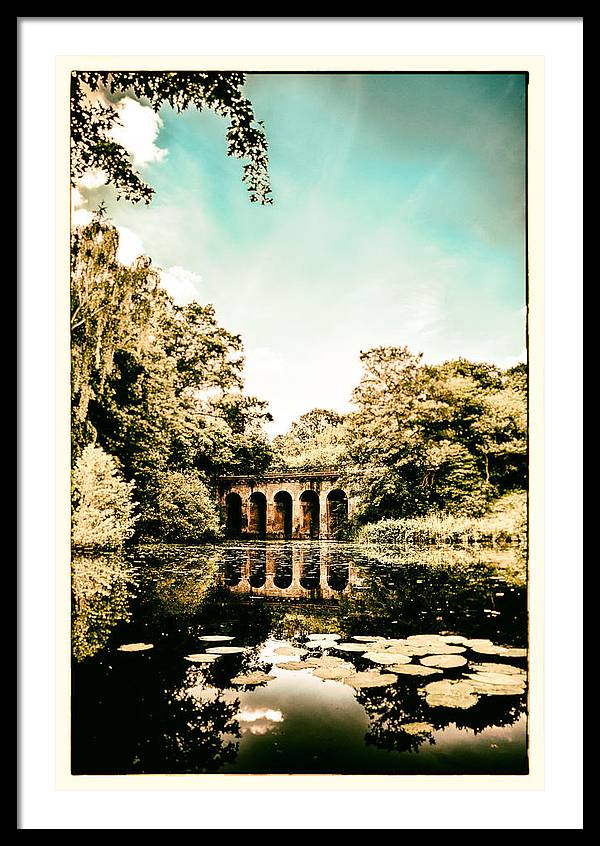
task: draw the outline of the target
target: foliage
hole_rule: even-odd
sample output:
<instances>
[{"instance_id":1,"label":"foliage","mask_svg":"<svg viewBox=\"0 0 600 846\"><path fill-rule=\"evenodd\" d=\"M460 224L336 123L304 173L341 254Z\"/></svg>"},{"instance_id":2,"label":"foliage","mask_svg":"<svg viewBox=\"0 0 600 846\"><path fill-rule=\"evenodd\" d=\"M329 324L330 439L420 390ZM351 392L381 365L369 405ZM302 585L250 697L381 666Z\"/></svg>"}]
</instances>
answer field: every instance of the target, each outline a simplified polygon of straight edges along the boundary
<instances>
[{"instance_id":1,"label":"foliage","mask_svg":"<svg viewBox=\"0 0 600 846\"><path fill-rule=\"evenodd\" d=\"M123 479L112 456L106 454L100 446L89 444L82 452L73 473L73 494L74 506L72 528L72 538L75 546L88 547L113 548L121 545L133 535L135 516L132 496L134 484Z\"/></svg>"},{"instance_id":2,"label":"foliage","mask_svg":"<svg viewBox=\"0 0 600 846\"><path fill-rule=\"evenodd\" d=\"M494 502L493 506L482 517L458 516L450 514L432 514L422 517L387 519L361 526L357 539L363 543L378 544L471 542L526 543L527 505L525 492L514 492L505 495Z\"/></svg>"},{"instance_id":3,"label":"foliage","mask_svg":"<svg viewBox=\"0 0 600 846\"><path fill-rule=\"evenodd\" d=\"M504 372L493 365L474 363L461 359L437 365L426 365L405 347L379 347L361 354L364 374L353 395L356 411L347 417L347 428L353 434L349 441L349 484L361 500L357 518L363 522L444 512L456 515L482 516L491 501L499 495L526 484L527 411L526 371L523 365Z\"/></svg>"},{"instance_id":4,"label":"foliage","mask_svg":"<svg viewBox=\"0 0 600 846\"><path fill-rule=\"evenodd\" d=\"M122 95L129 94L149 105L157 113L164 104L179 112L194 106L199 112L207 108L230 121L226 134L228 156L249 160L244 166L242 179L249 191L251 202L272 203L268 172L268 146L261 121L255 122L252 104L241 94L246 75L239 72L202 72L140 71L130 72L81 71L71 73L71 176L73 184L89 170L102 170L119 195L135 204L141 200L149 204L154 192L133 169L131 160L123 146L115 141L111 134L112 127L120 122L115 102Z\"/></svg>"},{"instance_id":5,"label":"foliage","mask_svg":"<svg viewBox=\"0 0 600 846\"><path fill-rule=\"evenodd\" d=\"M265 403L243 394L242 370L244 365L242 339L219 326L212 305L177 306L160 285L160 280L149 259L141 258L130 268L117 262L118 233L110 224L96 221L74 232L72 250L72 376L73 448L75 460L87 442L94 439L120 461L127 479L135 478L141 498L156 472L201 470L210 475L242 467L241 472L264 468L270 460L270 449L262 430L263 421L270 418Z\"/></svg>"},{"instance_id":6,"label":"foliage","mask_svg":"<svg viewBox=\"0 0 600 846\"><path fill-rule=\"evenodd\" d=\"M106 645L115 626L120 622L128 622L131 618L129 599L131 587L134 582L133 575L118 552L108 555L74 555L72 561L72 573L71 584L73 601L72 608L71 644L73 656L77 661L93 656Z\"/></svg>"},{"instance_id":7,"label":"foliage","mask_svg":"<svg viewBox=\"0 0 600 846\"><path fill-rule=\"evenodd\" d=\"M344 422L346 417L334 411L322 409L315 409L303 415L291 425L288 433L276 436L273 440L273 464L279 467L291 469L317 470L341 467L346 459L347 449L347 432Z\"/></svg>"},{"instance_id":8,"label":"foliage","mask_svg":"<svg viewBox=\"0 0 600 846\"><path fill-rule=\"evenodd\" d=\"M205 483L197 471L189 471L185 473L174 471L165 471L154 475L146 491L146 501L141 516L141 530L146 534L155 535L167 541L189 543L216 539L221 533L219 517L214 499Z\"/></svg>"}]
</instances>

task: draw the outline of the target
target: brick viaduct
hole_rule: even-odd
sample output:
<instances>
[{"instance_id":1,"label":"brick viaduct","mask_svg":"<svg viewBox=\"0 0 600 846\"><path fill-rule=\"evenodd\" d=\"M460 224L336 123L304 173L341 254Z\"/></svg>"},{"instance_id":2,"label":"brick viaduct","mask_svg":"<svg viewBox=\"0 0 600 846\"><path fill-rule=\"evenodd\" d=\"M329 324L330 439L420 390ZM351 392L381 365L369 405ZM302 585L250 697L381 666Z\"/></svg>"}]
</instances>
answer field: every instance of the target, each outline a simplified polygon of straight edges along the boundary
<instances>
[{"instance_id":1,"label":"brick viaduct","mask_svg":"<svg viewBox=\"0 0 600 846\"><path fill-rule=\"evenodd\" d=\"M345 526L355 507L355 503L338 484L339 474L334 472L297 473L283 472L254 477L248 476L223 476L218 479L218 500L226 515L226 531L228 536L251 539L338 539L343 537Z\"/></svg>"}]
</instances>

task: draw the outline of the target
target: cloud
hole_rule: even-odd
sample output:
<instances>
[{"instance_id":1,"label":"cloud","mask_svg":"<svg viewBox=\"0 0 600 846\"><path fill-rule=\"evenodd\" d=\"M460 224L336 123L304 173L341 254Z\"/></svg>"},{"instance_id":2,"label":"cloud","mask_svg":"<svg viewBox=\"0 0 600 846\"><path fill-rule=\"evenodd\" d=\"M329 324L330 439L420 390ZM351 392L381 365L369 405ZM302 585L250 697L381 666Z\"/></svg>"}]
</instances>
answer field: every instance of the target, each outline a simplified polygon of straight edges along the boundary
<instances>
[{"instance_id":1,"label":"cloud","mask_svg":"<svg viewBox=\"0 0 600 846\"><path fill-rule=\"evenodd\" d=\"M499 363L499 366L503 369L508 369L517 365L518 364L527 362L527 349L523 348L519 355L505 356Z\"/></svg>"},{"instance_id":2,"label":"cloud","mask_svg":"<svg viewBox=\"0 0 600 846\"><path fill-rule=\"evenodd\" d=\"M278 710L265 708L257 709L243 708L238 715L238 720L241 725L241 734L250 733L254 735L264 735L275 728L276 724L283 722L284 718L283 713Z\"/></svg>"},{"instance_id":3,"label":"cloud","mask_svg":"<svg viewBox=\"0 0 600 846\"><path fill-rule=\"evenodd\" d=\"M121 264L130 265L138 256L145 255L144 245L141 238L134 232L126 227L121 226L117 226L119 234L119 244L117 252L117 259Z\"/></svg>"},{"instance_id":4,"label":"cloud","mask_svg":"<svg viewBox=\"0 0 600 846\"><path fill-rule=\"evenodd\" d=\"M155 143L163 123L162 118L151 108L143 105L128 97L124 97L116 106L121 123L113 126L109 135L129 152L136 166L145 165L152 162L158 162L164 159L168 151L158 147Z\"/></svg>"},{"instance_id":5,"label":"cloud","mask_svg":"<svg viewBox=\"0 0 600 846\"><path fill-rule=\"evenodd\" d=\"M83 176L78 179L78 186L83 188L86 190L93 190L107 183L107 175L103 170L93 169L86 172Z\"/></svg>"},{"instance_id":6,"label":"cloud","mask_svg":"<svg viewBox=\"0 0 600 846\"><path fill-rule=\"evenodd\" d=\"M176 304L182 306L198 300L199 288L202 281L202 277L195 273L180 266L173 266L161 272L161 283L174 300Z\"/></svg>"}]
</instances>

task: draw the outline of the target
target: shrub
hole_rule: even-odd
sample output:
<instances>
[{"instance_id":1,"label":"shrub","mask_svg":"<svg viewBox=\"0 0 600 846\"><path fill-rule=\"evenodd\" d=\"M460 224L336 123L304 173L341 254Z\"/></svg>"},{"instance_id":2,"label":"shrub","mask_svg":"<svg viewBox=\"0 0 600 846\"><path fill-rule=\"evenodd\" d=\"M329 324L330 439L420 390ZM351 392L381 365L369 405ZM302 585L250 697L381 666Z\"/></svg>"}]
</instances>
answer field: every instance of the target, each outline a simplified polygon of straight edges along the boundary
<instances>
[{"instance_id":1,"label":"shrub","mask_svg":"<svg viewBox=\"0 0 600 846\"><path fill-rule=\"evenodd\" d=\"M147 534L157 536L166 541L188 543L217 539L221 534L221 525L216 504L200 474L196 471L181 472L173 471L157 472L147 487L145 498L146 502L142 517L142 531Z\"/></svg>"},{"instance_id":2,"label":"shrub","mask_svg":"<svg viewBox=\"0 0 600 846\"><path fill-rule=\"evenodd\" d=\"M115 459L98 446L90 444L83 451L75 467L73 474L73 495L72 538L74 546L81 547L114 548L120 546L133 535L135 521L134 510L135 505L132 498L134 485L125 481L118 469Z\"/></svg>"}]
</instances>

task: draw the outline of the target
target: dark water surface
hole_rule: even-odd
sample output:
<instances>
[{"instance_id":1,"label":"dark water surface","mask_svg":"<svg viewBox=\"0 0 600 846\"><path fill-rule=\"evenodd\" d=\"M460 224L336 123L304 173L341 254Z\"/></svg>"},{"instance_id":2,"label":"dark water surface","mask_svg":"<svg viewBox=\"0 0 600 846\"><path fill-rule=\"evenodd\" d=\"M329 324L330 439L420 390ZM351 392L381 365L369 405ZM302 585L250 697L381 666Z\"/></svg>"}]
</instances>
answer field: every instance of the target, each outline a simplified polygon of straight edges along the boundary
<instances>
[{"instance_id":1,"label":"dark water surface","mask_svg":"<svg viewBox=\"0 0 600 846\"><path fill-rule=\"evenodd\" d=\"M320 679L310 667L295 671L278 665L326 655L345 660L357 670L387 671L359 652L340 651L332 638L314 641L309 634L339 635L339 644L363 636L398 638L429 634L489 640L502 646L527 647L527 618L524 564L518 551L468 548L412 548L377 550L345 542L238 542L198 547L169 545L133 547L122 554L73 557L72 770L75 774L165 773L518 774L527 773L526 695L482 695L471 708L430 705L423 690L432 681L462 679L480 663L502 663L526 669L526 658L480 653L474 645L461 647L468 664L430 677L392 674L389 685L357 689L341 680ZM220 655L211 663L194 663L185 657L225 645L243 651ZM270 675L265 684L235 684L233 678L257 670ZM282 647L309 648L306 656L278 654ZM118 649L127 644L153 645L134 652ZM201 640L206 635L233 638L222 642Z\"/></svg>"}]
</instances>

